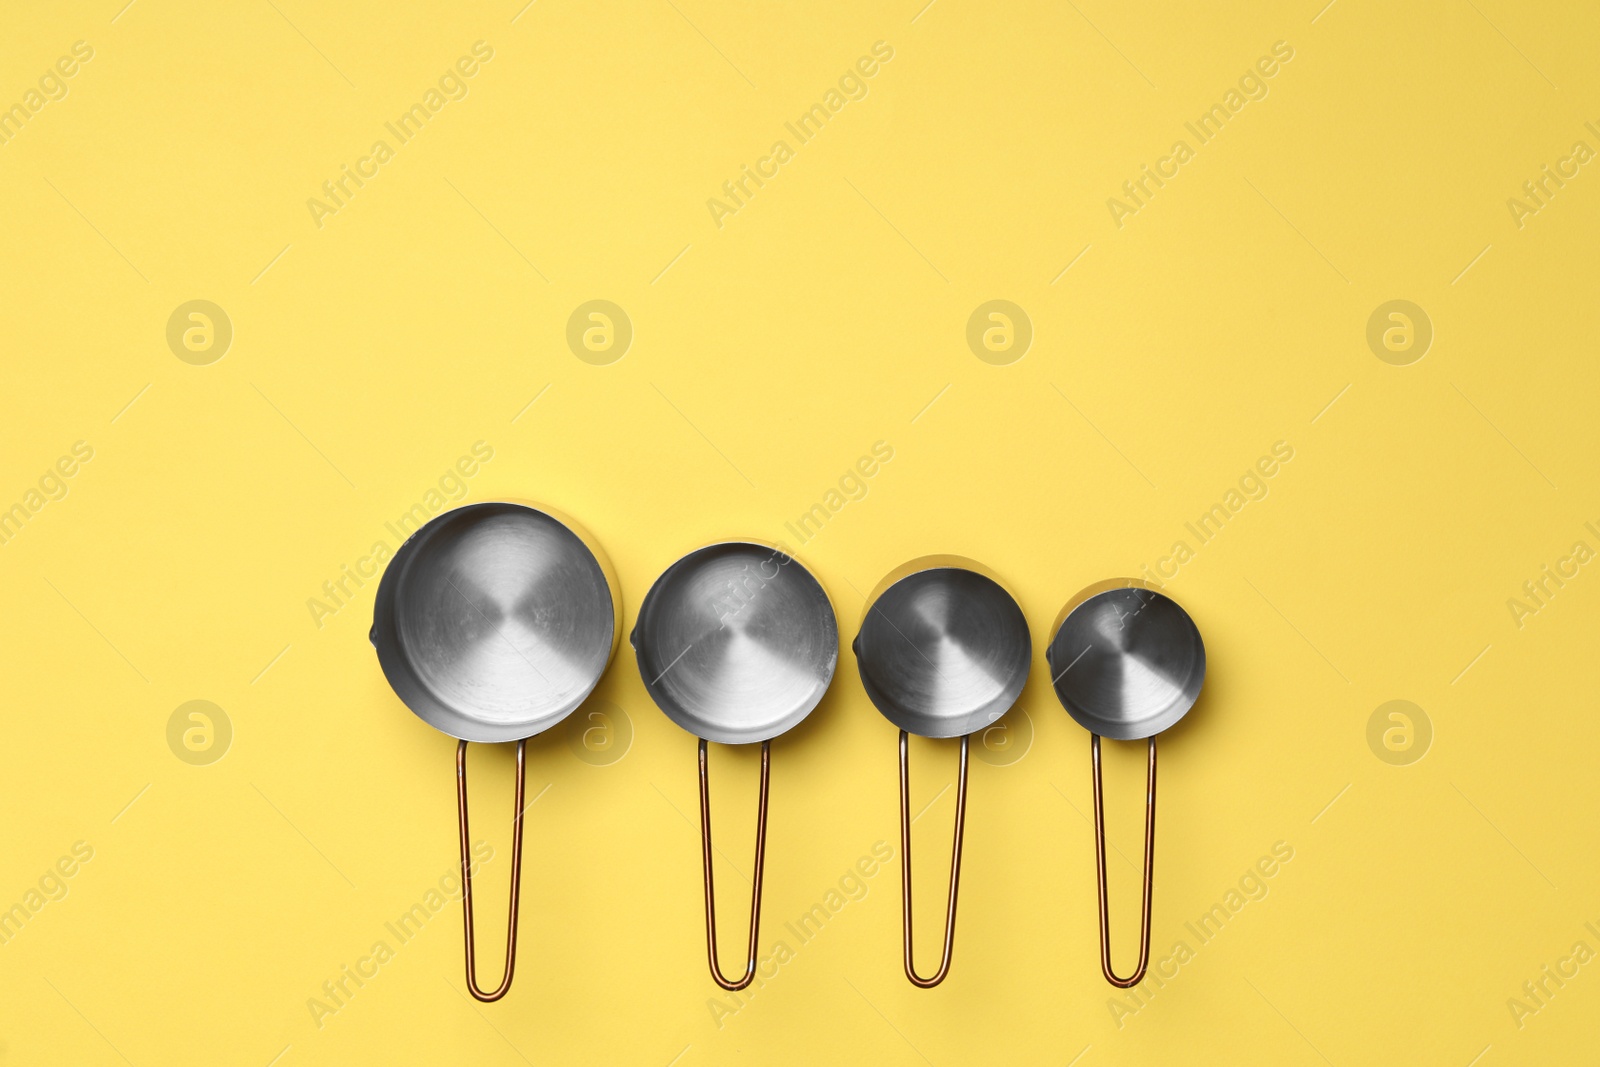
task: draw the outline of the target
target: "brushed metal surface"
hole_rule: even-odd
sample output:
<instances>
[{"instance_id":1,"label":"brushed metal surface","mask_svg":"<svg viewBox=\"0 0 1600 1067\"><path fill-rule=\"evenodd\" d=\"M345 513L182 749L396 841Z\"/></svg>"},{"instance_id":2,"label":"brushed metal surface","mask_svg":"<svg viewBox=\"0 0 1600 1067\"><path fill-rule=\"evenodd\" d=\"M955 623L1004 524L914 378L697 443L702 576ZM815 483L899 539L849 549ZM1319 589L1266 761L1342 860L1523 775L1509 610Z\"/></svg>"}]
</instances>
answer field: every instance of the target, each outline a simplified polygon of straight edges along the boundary
<instances>
[{"instance_id":1,"label":"brushed metal surface","mask_svg":"<svg viewBox=\"0 0 1600 1067\"><path fill-rule=\"evenodd\" d=\"M1186 714L1198 698L1206 670L1205 648L1197 627L1184 609L1162 593L1134 584L1103 583L1112 586L1086 596L1067 610L1046 651L1055 693L1072 718L1091 732L1112 739L1131 740L1148 738L1172 726Z\"/></svg>"},{"instance_id":2,"label":"brushed metal surface","mask_svg":"<svg viewBox=\"0 0 1600 1067\"><path fill-rule=\"evenodd\" d=\"M616 645L616 606L604 566L581 537L552 515L522 504L499 502L467 505L436 516L409 538L386 568L376 599L372 639L385 675L397 694L419 718L447 734L469 741L502 742L525 738L551 727L576 709L596 686Z\"/></svg>"},{"instance_id":3,"label":"brushed metal surface","mask_svg":"<svg viewBox=\"0 0 1600 1067\"><path fill-rule=\"evenodd\" d=\"M869 606L853 646L863 686L879 711L894 725L917 735L939 738L963 736L990 725L1012 707L1027 681L1033 648L1026 620L1018 604L998 582L976 571L954 566L934 566L907 574L886 587Z\"/></svg>"},{"instance_id":4,"label":"brushed metal surface","mask_svg":"<svg viewBox=\"0 0 1600 1067\"><path fill-rule=\"evenodd\" d=\"M775 548L755 542L734 541L705 546L679 559L655 581L642 603L631 639L646 689L664 713L685 730L707 740L732 744L765 741L792 728L815 708L828 688L837 666L839 637L834 609L818 580L798 562Z\"/></svg>"}]
</instances>

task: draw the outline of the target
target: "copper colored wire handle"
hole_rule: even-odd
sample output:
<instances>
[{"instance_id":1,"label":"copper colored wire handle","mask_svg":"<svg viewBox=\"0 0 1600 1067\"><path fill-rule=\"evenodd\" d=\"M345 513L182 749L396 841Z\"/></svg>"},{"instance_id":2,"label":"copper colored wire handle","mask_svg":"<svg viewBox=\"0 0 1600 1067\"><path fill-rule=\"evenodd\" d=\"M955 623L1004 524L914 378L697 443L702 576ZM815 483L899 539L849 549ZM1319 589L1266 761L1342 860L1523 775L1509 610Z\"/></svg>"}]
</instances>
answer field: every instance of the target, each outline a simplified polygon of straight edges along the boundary
<instances>
[{"instance_id":1,"label":"copper colored wire handle","mask_svg":"<svg viewBox=\"0 0 1600 1067\"><path fill-rule=\"evenodd\" d=\"M525 739L517 742L516 757L515 813L513 823L513 841L508 930L505 970L500 984L494 991L486 993L479 988L476 981L474 929L466 771L467 740L459 741L456 760L459 826L461 849L466 969L467 986L472 996L481 1002L492 1003L504 997L511 986L515 962L518 925L525 783Z\"/></svg>"},{"instance_id":2,"label":"copper colored wire handle","mask_svg":"<svg viewBox=\"0 0 1600 1067\"><path fill-rule=\"evenodd\" d=\"M941 983L948 974L951 964L964 832L964 819L967 793L969 734L960 738L960 763L952 861L945 931L941 963L936 973L925 979L917 973L913 960L913 926L911 852L911 822L909 792L908 733L901 729L899 742L900 778L904 968L910 982L921 988L931 988Z\"/></svg>"},{"instance_id":3,"label":"copper colored wire handle","mask_svg":"<svg viewBox=\"0 0 1600 1067\"><path fill-rule=\"evenodd\" d=\"M1155 736L1150 737L1148 743L1148 769L1141 939L1137 969L1130 977L1121 978L1114 972L1111 959L1107 894L1102 778L1099 735L1092 735L1092 753L1095 821L1099 898L1100 941L1102 970L1107 982L1122 989L1135 986L1144 978L1149 962L1152 900L1157 757Z\"/></svg>"},{"instance_id":4,"label":"copper colored wire handle","mask_svg":"<svg viewBox=\"0 0 1600 1067\"><path fill-rule=\"evenodd\" d=\"M727 991L739 991L750 985L755 977L763 880L764 855L768 808L770 757L770 740L763 740L761 750L761 767L754 875L746 968L741 978L736 981L729 980L720 970L717 943L708 775L708 741L699 739L699 787L706 910L708 959L712 976L718 985Z\"/></svg>"}]
</instances>

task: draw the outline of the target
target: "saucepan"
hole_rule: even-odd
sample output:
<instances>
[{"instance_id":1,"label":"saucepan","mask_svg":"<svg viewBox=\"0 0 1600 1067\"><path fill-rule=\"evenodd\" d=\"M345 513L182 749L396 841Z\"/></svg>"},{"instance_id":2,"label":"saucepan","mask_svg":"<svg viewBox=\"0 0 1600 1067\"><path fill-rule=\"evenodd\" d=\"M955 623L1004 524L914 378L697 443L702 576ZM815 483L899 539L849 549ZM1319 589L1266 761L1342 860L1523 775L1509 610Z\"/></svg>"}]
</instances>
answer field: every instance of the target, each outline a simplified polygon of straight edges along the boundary
<instances>
[{"instance_id":1,"label":"saucepan","mask_svg":"<svg viewBox=\"0 0 1600 1067\"><path fill-rule=\"evenodd\" d=\"M853 646L863 687L881 714L900 730L899 745L904 971L912 984L926 989L944 981L951 964L966 810L970 734L987 728L1010 709L1026 685L1033 647L1025 618L1013 595L982 565L961 557L935 556L911 561L891 572L871 593ZM961 738L953 850L942 958L933 976L921 977L914 966L908 749L908 733L931 738Z\"/></svg>"},{"instance_id":2,"label":"saucepan","mask_svg":"<svg viewBox=\"0 0 1600 1067\"><path fill-rule=\"evenodd\" d=\"M1110 984L1124 989L1137 985L1145 976L1150 954L1157 759L1156 736L1182 719L1198 699L1206 669L1206 654L1199 630L1187 612L1172 599L1140 579L1113 579L1088 587L1070 600L1058 615L1046 654L1056 695L1073 719L1090 731L1102 973ZM1136 970L1129 977L1118 976L1112 965L1109 940L1101 754L1101 737L1129 741L1148 739L1147 794L1140 949Z\"/></svg>"},{"instance_id":3,"label":"saucepan","mask_svg":"<svg viewBox=\"0 0 1600 1067\"><path fill-rule=\"evenodd\" d=\"M763 879L772 740L800 723L821 702L835 672L838 655L838 623L828 595L814 576L786 552L762 542L736 540L707 545L677 560L656 580L643 601L631 639L646 689L667 717L698 739L699 791L708 957L712 980L728 991L744 990L755 977ZM729 979L721 970L717 946L708 773L708 742L761 745L760 782L748 950L743 975Z\"/></svg>"},{"instance_id":4,"label":"saucepan","mask_svg":"<svg viewBox=\"0 0 1600 1067\"><path fill-rule=\"evenodd\" d=\"M597 685L617 647L621 606L614 575L602 550L575 522L550 509L512 501L469 504L440 514L412 534L388 564L377 591L371 639L386 678L400 699L423 721L457 740L456 768L467 986L474 998L489 1003L505 997L513 979L518 926L527 740L559 723L580 706ZM516 770L511 881L505 970L498 988L485 992L476 981L465 752L469 743L516 742Z\"/></svg>"}]
</instances>

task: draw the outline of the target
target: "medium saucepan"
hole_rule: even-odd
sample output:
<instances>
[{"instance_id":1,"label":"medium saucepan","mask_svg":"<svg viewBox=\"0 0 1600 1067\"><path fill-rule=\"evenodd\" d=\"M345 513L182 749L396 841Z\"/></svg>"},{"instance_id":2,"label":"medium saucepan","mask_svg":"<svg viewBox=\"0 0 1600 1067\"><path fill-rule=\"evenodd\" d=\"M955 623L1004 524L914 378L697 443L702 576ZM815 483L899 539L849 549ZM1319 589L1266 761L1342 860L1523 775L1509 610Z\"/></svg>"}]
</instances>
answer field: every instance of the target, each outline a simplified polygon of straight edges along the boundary
<instances>
[{"instance_id":1,"label":"medium saucepan","mask_svg":"<svg viewBox=\"0 0 1600 1067\"><path fill-rule=\"evenodd\" d=\"M755 976L764 867L771 740L800 723L821 701L835 672L838 656L838 632L835 612L821 584L800 563L776 547L756 541L731 541L707 545L679 559L656 580L642 603L631 639L647 691L668 718L698 738L699 789L708 955L711 977L722 988L735 992L748 986ZM732 980L721 972L717 949L708 776L709 741L727 744L761 743L760 787L748 951L743 975Z\"/></svg>"}]
</instances>

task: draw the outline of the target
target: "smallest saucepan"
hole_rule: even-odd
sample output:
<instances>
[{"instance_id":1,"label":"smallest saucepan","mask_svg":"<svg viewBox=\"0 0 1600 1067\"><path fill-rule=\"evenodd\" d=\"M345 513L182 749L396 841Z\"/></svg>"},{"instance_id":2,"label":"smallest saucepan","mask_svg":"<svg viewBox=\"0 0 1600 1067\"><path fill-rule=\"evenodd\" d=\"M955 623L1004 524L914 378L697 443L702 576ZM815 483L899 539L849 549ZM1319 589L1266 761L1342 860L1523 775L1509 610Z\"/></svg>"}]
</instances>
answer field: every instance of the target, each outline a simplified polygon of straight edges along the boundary
<instances>
[{"instance_id":1,"label":"smallest saucepan","mask_svg":"<svg viewBox=\"0 0 1600 1067\"><path fill-rule=\"evenodd\" d=\"M730 992L746 988L755 976L764 867L771 740L800 723L821 701L836 670L839 638L835 612L823 587L807 569L779 548L756 541L729 541L701 547L678 560L657 579L643 600L631 640L645 687L664 714L698 739L699 790L708 956L713 981ZM708 774L708 741L730 744L761 743L761 767L750 927L745 971L737 980L725 977L720 968L717 945Z\"/></svg>"},{"instance_id":2,"label":"smallest saucepan","mask_svg":"<svg viewBox=\"0 0 1600 1067\"><path fill-rule=\"evenodd\" d=\"M1178 722L1198 700L1206 669L1206 654L1198 628L1184 609L1157 589L1137 579L1113 579L1090 586L1068 601L1057 618L1046 654L1055 693L1071 717L1091 733L1101 958L1105 980L1121 989L1135 986L1143 979L1149 962L1152 901L1157 756L1156 735ZM1110 954L1100 742L1102 736L1118 740L1149 739L1141 937L1138 964L1131 977L1119 977L1113 969Z\"/></svg>"},{"instance_id":3,"label":"smallest saucepan","mask_svg":"<svg viewBox=\"0 0 1600 1067\"><path fill-rule=\"evenodd\" d=\"M970 735L991 725L1012 707L1026 684L1032 657L1031 639L1024 614L1011 593L980 564L960 557L936 556L914 560L895 569L879 583L870 596L853 646L863 687L881 714L900 730L899 745L904 970L911 983L924 989L936 986L947 977L951 963L964 829ZM933 738L961 738L952 865L941 965L931 977L918 975L913 961L913 941L908 733Z\"/></svg>"}]
</instances>

